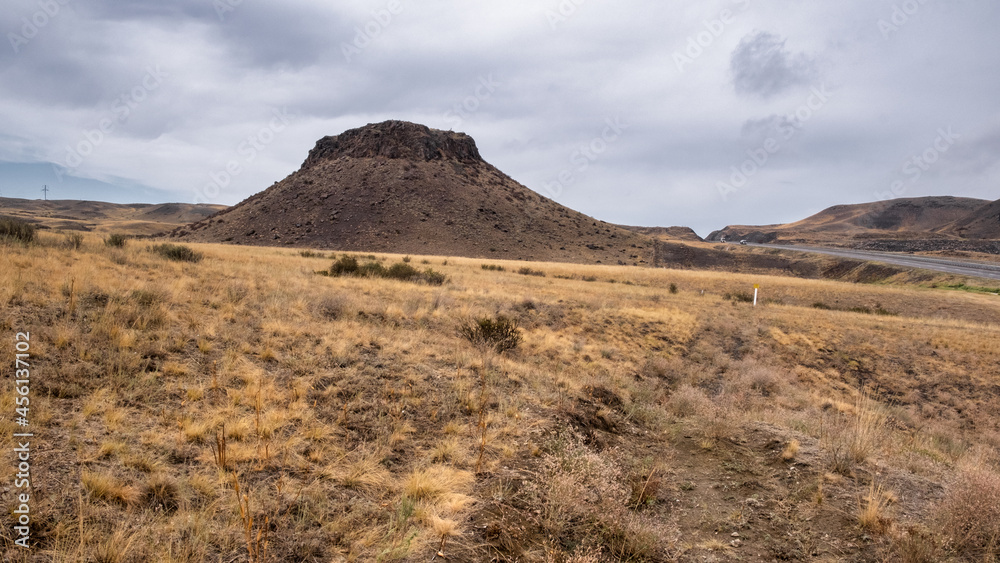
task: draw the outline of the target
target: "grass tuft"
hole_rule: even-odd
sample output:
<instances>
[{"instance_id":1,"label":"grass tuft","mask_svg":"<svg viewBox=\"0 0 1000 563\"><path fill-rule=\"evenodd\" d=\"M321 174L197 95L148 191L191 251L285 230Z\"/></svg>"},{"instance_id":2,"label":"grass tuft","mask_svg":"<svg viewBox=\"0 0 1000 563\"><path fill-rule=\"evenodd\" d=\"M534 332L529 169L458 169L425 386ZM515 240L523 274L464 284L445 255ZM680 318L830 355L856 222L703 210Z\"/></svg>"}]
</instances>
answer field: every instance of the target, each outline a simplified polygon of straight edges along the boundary
<instances>
[{"instance_id":1,"label":"grass tuft","mask_svg":"<svg viewBox=\"0 0 1000 563\"><path fill-rule=\"evenodd\" d=\"M892 528L892 518L888 512L896 496L883 487L882 483L877 483L873 480L870 484L867 495L860 500L857 518L860 526L870 533L878 535L886 534Z\"/></svg>"},{"instance_id":2,"label":"grass tuft","mask_svg":"<svg viewBox=\"0 0 1000 563\"><path fill-rule=\"evenodd\" d=\"M84 487L90 494L93 498L102 500L112 503L124 505L129 505L134 503L136 497L134 489L133 489L113 475L109 473L101 473L88 470L84 470L81 476L81 480Z\"/></svg>"}]
</instances>

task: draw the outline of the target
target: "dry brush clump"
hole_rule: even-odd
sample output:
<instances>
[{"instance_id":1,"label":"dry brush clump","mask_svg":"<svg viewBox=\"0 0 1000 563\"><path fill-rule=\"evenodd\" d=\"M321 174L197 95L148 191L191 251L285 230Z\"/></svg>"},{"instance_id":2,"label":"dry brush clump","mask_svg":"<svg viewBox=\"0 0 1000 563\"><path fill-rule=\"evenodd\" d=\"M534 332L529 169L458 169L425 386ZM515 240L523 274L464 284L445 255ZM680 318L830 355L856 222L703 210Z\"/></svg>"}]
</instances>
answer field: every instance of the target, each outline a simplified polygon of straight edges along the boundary
<instances>
[{"instance_id":1,"label":"dry brush clump","mask_svg":"<svg viewBox=\"0 0 1000 563\"><path fill-rule=\"evenodd\" d=\"M996 469L985 464L978 464L960 468L954 482L949 486L938 508L939 512L938 519L950 548L973 561L994 561L1000 558L1000 473Z\"/></svg>"},{"instance_id":2,"label":"dry brush clump","mask_svg":"<svg viewBox=\"0 0 1000 563\"><path fill-rule=\"evenodd\" d=\"M552 546L557 540L587 547L591 553L603 552L605 556L617 561L638 561L653 560L668 549L675 530L669 525L638 513L625 472L618 462L622 457L621 453L613 450L600 453L590 450L574 435L565 435L552 444L553 451L542 459L540 471L541 483L536 492L542 505L541 522L547 538L546 544ZM650 498L651 491L648 487L655 474L651 473L639 495L639 503Z\"/></svg>"},{"instance_id":3,"label":"dry brush clump","mask_svg":"<svg viewBox=\"0 0 1000 563\"><path fill-rule=\"evenodd\" d=\"M881 450L882 446L887 443L891 435L891 431L885 406L875 399L871 391L866 388L858 392L852 409L846 417L838 417L833 423L828 435L831 470L844 475L851 475L855 466L864 463Z\"/></svg>"}]
</instances>

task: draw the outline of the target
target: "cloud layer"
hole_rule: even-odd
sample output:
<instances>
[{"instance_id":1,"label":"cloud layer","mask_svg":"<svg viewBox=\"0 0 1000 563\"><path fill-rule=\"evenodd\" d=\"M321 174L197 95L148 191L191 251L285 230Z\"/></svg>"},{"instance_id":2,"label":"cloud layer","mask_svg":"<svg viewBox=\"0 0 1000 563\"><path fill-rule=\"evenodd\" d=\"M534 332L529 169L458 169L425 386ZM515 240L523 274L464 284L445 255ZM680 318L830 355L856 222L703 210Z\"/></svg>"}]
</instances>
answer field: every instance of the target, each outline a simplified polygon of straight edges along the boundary
<instances>
[{"instance_id":1,"label":"cloud layer","mask_svg":"<svg viewBox=\"0 0 1000 563\"><path fill-rule=\"evenodd\" d=\"M757 32L743 38L733 52L730 65L733 75L734 86L737 93L769 98L795 87L805 85L817 79L815 66L806 55L790 53L786 47L786 40L767 32Z\"/></svg>"},{"instance_id":2,"label":"cloud layer","mask_svg":"<svg viewBox=\"0 0 1000 563\"><path fill-rule=\"evenodd\" d=\"M132 1L12 0L0 14L0 121L0 190L5 196L38 197L42 182L50 185L50 197L237 202L295 171L318 138L383 119L405 119L474 135L486 159L530 188L607 221L649 225L688 224L703 234L729 223L770 223L797 219L829 205L874 200L887 194L906 196L949 194L995 199L999 196L1000 58L993 38L1000 16L996 3L938 1L809 3L726 0L692 3L629 0L614 5L590 0L551 0L459 5L446 1L359 0L331 5L295 0L278 4L227 0ZM934 148L941 128L957 135L945 152ZM613 140L603 138L609 123L618 123ZM913 175L914 158L927 167Z\"/></svg>"}]
</instances>

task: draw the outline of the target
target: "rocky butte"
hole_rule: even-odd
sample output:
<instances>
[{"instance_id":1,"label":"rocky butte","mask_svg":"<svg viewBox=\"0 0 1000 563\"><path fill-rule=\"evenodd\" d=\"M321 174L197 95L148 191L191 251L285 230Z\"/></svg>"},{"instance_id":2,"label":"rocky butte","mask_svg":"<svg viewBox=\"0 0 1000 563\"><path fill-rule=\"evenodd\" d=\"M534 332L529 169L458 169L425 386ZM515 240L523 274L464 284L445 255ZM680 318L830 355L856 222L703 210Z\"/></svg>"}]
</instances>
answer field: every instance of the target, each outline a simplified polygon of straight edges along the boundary
<instances>
[{"instance_id":1,"label":"rocky butte","mask_svg":"<svg viewBox=\"0 0 1000 563\"><path fill-rule=\"evenodd\" d=\"M382 252L566 262L641 265L653 263L653 239L647 235L604 222L569 209L521 185L482 159L474 140L467 134L437 130L405 121L385 121L319 139L299 169L280 182L230 208L172 232L170 236L184 241L301 247L349 251Z\"/></svg>"}]
</instances>

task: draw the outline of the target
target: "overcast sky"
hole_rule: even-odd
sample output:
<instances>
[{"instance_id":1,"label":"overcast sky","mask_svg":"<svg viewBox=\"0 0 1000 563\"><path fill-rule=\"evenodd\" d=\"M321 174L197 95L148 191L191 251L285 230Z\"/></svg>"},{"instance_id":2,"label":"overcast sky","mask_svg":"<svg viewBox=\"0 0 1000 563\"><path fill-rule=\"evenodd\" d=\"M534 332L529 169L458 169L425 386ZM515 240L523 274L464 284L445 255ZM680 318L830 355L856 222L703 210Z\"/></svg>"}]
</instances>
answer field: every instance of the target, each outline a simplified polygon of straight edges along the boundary
<instances>
[{"instance_id":1,"label":"overcast sky","mask_svg":"<svg viewBox=\"0 0 1000 563\"><path fill-rule=\"evenodd\" d=\"M7 197L39 198L46 183L50 198L129 202L196 201L233 204L296 171L318 138L385 119L401 119L472 134L484 158L519 182L570 207L606 221L639 225L688 225L703 235L729 224L764 224L797 220L831 205L926 195L958 195L990 199L1000 198L1000 2L989 0L692 1L596 0L465 2L439 0L360 0L336 2L229 0L134 1L7 0L0 15L0 193Z\"/></svg>"}]
</instances>

